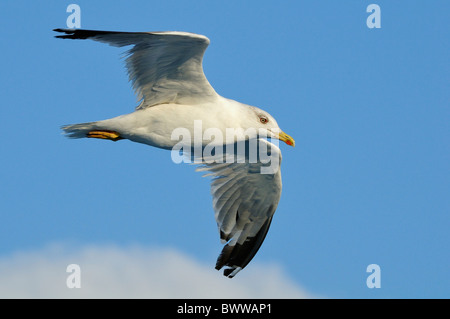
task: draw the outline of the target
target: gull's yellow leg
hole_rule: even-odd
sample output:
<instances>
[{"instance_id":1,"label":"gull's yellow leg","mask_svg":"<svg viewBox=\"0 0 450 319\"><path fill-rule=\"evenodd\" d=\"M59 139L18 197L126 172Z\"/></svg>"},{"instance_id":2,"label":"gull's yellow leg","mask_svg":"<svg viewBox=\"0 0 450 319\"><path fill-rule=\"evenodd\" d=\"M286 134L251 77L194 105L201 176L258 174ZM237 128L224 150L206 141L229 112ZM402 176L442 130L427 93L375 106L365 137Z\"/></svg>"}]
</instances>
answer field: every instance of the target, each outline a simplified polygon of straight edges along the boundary
<instances>
[{"instance_id":1,"label":"gull's yellow leg","mask_svg":"<svg viewBox=\"0 0 450 319\"><path fill-rule=\"evenodd\" d=\"M88 132L87 137L90 138L95 138L106 139L114 141L116 141L124 138L120 137L120 134L114 131L100 130L102 131L92 131Z\"/></svg>"}]
</instances>

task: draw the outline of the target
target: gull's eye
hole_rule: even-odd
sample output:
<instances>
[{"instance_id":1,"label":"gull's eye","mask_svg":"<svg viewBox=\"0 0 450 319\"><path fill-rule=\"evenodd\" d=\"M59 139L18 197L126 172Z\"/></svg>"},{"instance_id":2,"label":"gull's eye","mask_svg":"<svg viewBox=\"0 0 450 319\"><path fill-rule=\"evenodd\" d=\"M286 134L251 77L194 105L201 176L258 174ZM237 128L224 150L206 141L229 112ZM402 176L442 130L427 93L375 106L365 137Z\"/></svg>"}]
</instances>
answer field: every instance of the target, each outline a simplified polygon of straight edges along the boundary
<instances>
[{"instance_id":1,"label":"gull's eye","mask_svg":"<svg viewBox=\"0 0 450 319\"><path fill-rule=\"evenodd\" d=\"M268 122L268 118L264 116L260 116L260 122L264 124L267 124Z\"/></svg>"}]
</instances>

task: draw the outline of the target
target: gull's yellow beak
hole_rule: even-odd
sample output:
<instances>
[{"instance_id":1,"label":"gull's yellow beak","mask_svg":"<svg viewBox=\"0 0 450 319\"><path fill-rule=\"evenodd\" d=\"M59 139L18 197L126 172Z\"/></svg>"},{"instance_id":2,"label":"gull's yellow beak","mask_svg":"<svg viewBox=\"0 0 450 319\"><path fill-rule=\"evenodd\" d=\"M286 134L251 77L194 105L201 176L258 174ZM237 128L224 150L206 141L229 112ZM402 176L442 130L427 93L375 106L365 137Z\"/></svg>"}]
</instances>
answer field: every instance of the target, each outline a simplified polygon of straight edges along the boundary
<instances>
[{"instance_id":1,"label":"gull's yellow beak","mask_svg":"<svg viewBox=\"0 0 450 319\"><path fill-rule=\"evenodd\" d=\"M278 133L278 139L285 142L287 144L291 146L295 147L295 140L290 136L283 132L279 132L281 133Z\"/></svg>"}]
</instances>

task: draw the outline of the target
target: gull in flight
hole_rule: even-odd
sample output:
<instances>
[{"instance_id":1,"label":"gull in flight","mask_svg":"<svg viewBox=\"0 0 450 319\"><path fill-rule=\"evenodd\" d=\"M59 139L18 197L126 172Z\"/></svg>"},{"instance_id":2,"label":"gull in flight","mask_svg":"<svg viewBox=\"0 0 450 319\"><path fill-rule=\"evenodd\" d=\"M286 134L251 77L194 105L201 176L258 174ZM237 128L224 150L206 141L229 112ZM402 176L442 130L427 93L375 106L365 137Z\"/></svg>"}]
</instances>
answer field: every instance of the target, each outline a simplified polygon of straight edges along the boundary
<instances>
[{"instance_id":1,"label":"gull in flight","mask_svg":"<svg viewBox=\"0 0 450 319\"><path fill-rule=\"evenodd\" d=\"M241 129L248 133L241 138L235 137L230 143L257 141L258 150L266 149L276 164L276 168L269 173L261 173L266 163L260 157L250 162L251 152L244 153L247 160L219 161L203 161L199 169L212 177L211 188L213 199L213 206L221 240L225 245L217 260L215 269L219 270L224 267L224 275L232 278L251 261L259 249L267 233L280 198L282 186L280 169L281 159L281 151L273 142L280 140L291 146L295 145L294 139L280 130L276 121L270 114L256 107L244 104L218 95L205 77L202 66L203 55L210 42L206 36L184 32L120 32L73 29L53 29L61 34L55 37L65 39L90 39L118 47L131 46L127 53L126 66L130 80L140 103L132 113L100 121L62 126L63 131L71 138L96 138L116 141L124 139L168 150L173 149L180 140L172 137L175 129L184 128L192 138L195 134L195 124L201 122L201 134L214 129L225 136L229 129ZM205 147L213 138L201 140L201 147ZM227 144L222 141L220 145Z\"/></svg>"}]
</instances>

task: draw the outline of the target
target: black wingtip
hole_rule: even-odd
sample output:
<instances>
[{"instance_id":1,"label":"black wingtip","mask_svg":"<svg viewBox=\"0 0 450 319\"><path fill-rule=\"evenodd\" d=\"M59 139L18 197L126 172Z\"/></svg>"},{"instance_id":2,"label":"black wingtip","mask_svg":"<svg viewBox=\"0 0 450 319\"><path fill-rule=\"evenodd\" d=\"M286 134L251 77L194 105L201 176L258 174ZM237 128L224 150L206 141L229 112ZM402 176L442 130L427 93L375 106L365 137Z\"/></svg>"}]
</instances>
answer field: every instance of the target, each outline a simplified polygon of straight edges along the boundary
<instances>
[{"instance_id":1,"label":"black wingtip","mask_svg":"<svg viewBox=\"0 0 450 319\"><path fill-rule=\"evenodd\" d=\"M52 30L56 32L65 33L62 35L58 35L54 36L57 38L68 39L85 39L94 38L98 36L115 34L120 33L128 33L128 32L106 31L97 30L75 29L68 29L57 28Z\"/></svg>"},{"instance_id":2,"label":"black wingtip","mask_svg":"<svg viewBox=\"0 0 450 319\"><path fill-rule=\"evenodd\" d=\"M69 29L55 28L57 29L53 29L53 31L63 33L65 33L65 35L55 35L55 38L67 39L68 38L74 38L74 34L76 30L74 29Z\"/></svg>"},{"instance_id":3,"label":"black wingtip","mask_svg":"<svg viewBox=\"0 0 450 319\"><path fill-rule=\"evenodd\" d=\"M225 277L232 278L243 268L235 266L231 268L224 269L223 273Z\"/></svg>"},{"instance_id":4,"label":"black wingtip","mask_svg":"<svg viewBox=\"0 0 450 319\"><path fill-rule=\"evenodd\" d=\"M239 261L237 262L232 258L232 254L236 255L236 251L240 251L240 247L235 247L235 245L231 246L232 245L227 244L223 249L217 260L215 268L217 270L221 270L224 266L228 268L223 269L223 275L229 278L233 278L236 274L246 266L248 262L243 262Z\"/></svg>"},{"instance_id":5,"label":"black wingtip","mask_svg":"<svg viewBox=\"0 0 450 319\"><path fill-rule=\"evenodd\" d=\"M68 29L57 28L52 30L56 32L65 33L62 35L58 35L54 36L57 38L66 39L86 39L94 37L99 35L115 33L116 32L108 31L91 30L79 29Z\"/></svg>"},{"instance_id":6,"label":"black wingtip","mask_svg":"<svg viewBox=\"0 0 450 319\"><path fill-rule=\"evenodd\" d=\"M229 278L233 278L240 270L244 269L256 254L265 238L273 218L271 216L263 225L255 236L246 238L243 244L236 243L237 240L229 242L223 249L217 260L215 268L219 271L223 266L227 267L222 274ZM268 210L273 211L272 206Z\"/></svg>"},{"instance_id":7,"label":"black wingtip","mask_svg":"<svg viewBox=\"0 0 450 319\"><path fill-rule=\"evenodd\" d=\"M234 245L227 244L223 249L217 260L215 268L217 270L223 269L221 268L225 266L230 267L225 269L224 268L223 275L229 278L233 278L243 267L240 267L236 265L231 264L231 253L232 255L234 248L235 250L235 245L233 244Z\"/></svg>"}]
</instances>

